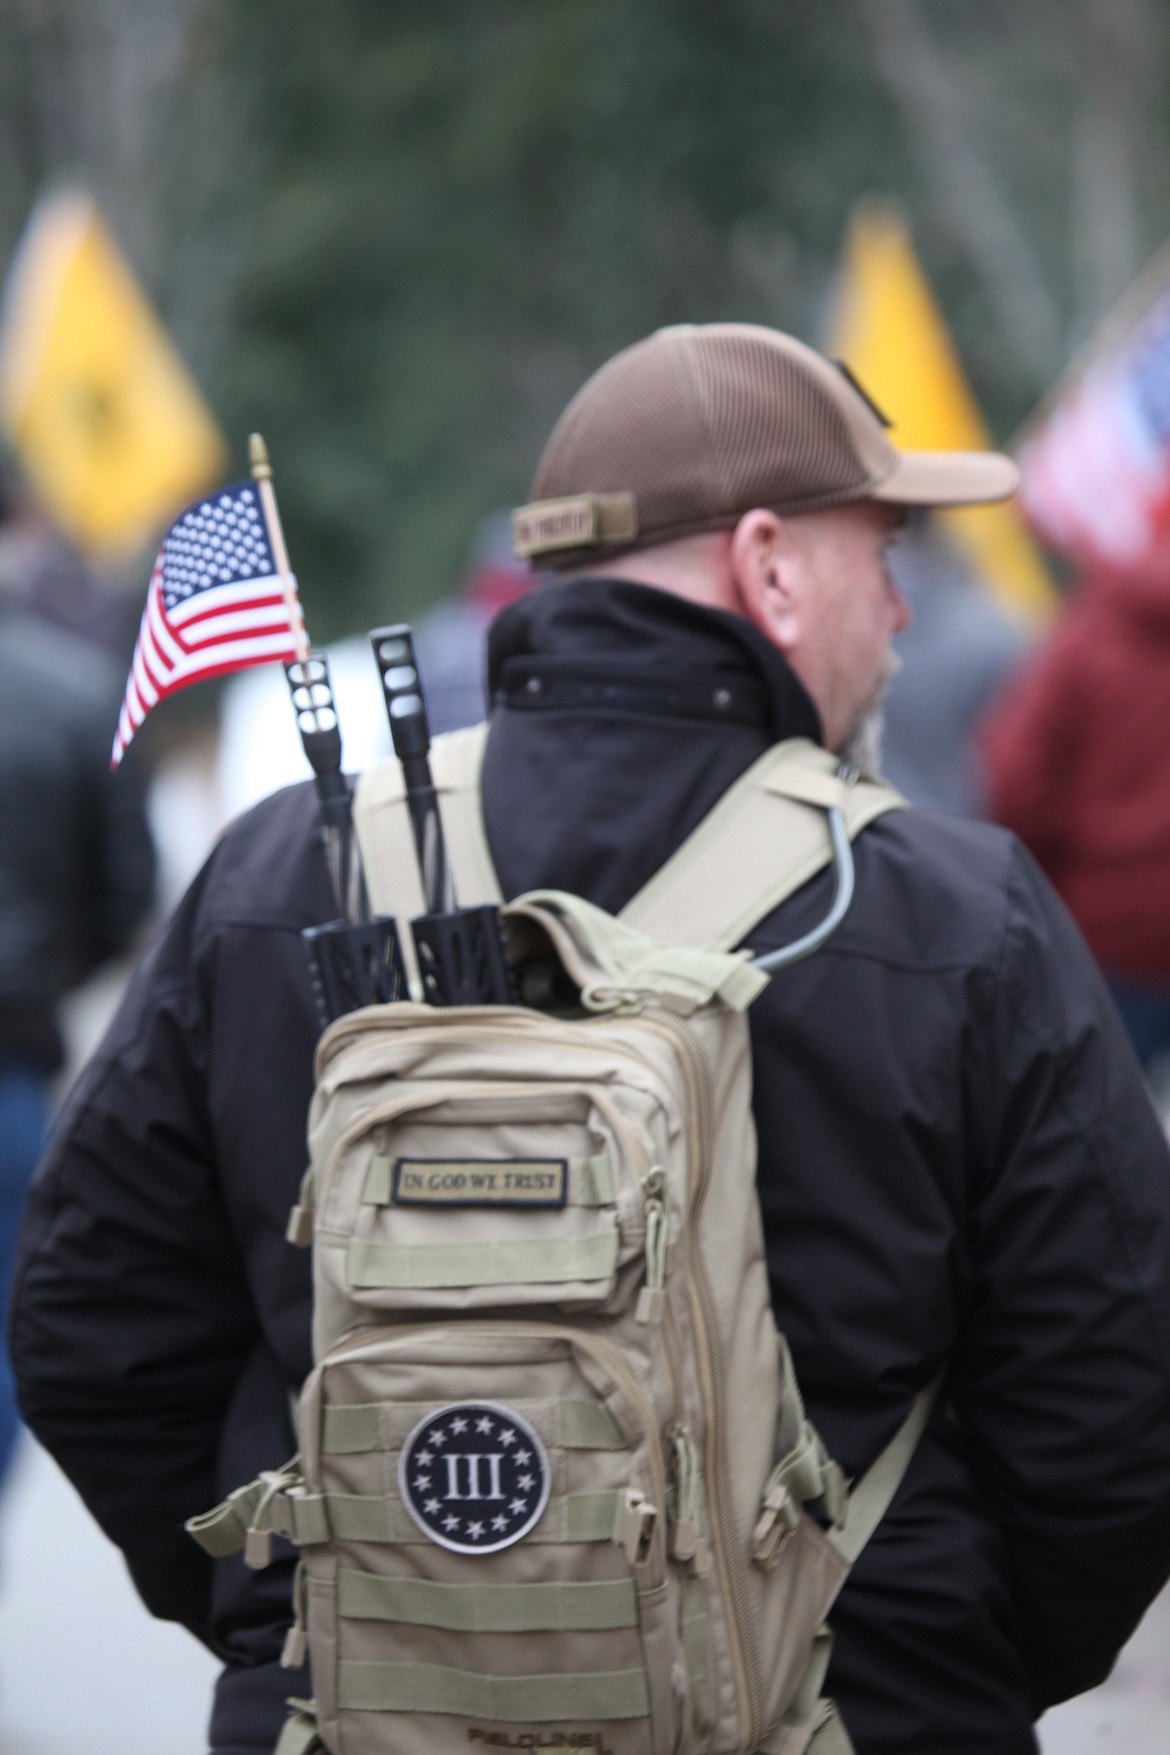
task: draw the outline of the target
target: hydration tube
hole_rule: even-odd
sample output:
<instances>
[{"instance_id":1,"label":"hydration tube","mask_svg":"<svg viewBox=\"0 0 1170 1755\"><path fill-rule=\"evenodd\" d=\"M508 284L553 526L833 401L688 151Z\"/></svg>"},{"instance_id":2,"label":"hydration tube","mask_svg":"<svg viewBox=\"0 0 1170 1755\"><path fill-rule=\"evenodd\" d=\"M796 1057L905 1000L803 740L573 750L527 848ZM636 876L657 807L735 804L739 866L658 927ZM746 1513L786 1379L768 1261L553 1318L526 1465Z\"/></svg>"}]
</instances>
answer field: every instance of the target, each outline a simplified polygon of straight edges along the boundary
<instances>
[{"instance_id":1,"label":"hydration tube","mask_svg":"<svg viewBox=\"0 0 1170 1755\"><path fill-rule=\"evenodd\" d=\"M820 923L787 946L753 959L753 966L769 974L802 960L820 948L831 936L843 920L852 902L856 881L855 867L850 839L843 812L837 806L829 806L826 813L831 846L834 877L834 893L829 909ZM847 779L853 771L843 764L837 777Z\"/></svg>"}]
</instances>

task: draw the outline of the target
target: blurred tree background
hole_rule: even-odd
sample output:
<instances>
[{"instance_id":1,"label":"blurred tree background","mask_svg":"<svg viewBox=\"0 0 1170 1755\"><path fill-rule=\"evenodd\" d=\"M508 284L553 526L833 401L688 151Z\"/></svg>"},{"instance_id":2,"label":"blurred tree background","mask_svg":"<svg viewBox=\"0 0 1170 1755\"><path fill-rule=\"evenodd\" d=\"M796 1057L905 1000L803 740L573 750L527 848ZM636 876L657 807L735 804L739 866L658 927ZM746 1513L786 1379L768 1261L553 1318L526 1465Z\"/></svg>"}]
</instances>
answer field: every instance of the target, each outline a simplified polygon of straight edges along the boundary
<instances>
[{"instance_id":1,"label":"blurred tree background","mask_svg":"<svg viewBox=\"0 0 1170 1755\"><path fill-rule=\"evenodd\" d=\"M34 198L52 180L73 177L92 189L230 434L242 473L246 432L263 429L273 452L292 552L316 637L411 612L451 588L478 517L523 497L544 433L568 394L608 354L662 322L732 318L774 323L815 341L824 327L843 230L853 201L873 191L899 198L994 431L1006 439L1170 228L1166 86L1170 18L1159 0L834 0L424 0L0 0L0 263L7 259Z\"/></svg>"}]
</instances>

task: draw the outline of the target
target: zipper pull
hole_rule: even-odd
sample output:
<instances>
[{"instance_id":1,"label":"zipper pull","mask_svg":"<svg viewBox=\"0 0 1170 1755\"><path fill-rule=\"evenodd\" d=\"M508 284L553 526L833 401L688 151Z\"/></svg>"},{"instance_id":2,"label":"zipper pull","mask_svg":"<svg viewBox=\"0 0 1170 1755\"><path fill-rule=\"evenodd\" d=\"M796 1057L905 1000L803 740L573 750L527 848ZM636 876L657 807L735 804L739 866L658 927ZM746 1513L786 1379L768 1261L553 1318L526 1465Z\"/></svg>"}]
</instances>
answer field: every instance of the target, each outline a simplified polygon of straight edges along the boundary
<instances>
[{"instance_id":1,"label":"zipper pull","mask_svg":"<svg viewBox=\"0 0 1170 1755\"><path fill-rule=\"evenodd\" d=\"M314 1217L314 1184L313 1171L310 1166L305 1172L301 1182L297 1204L291 1209L286 1230L286 1241L295 1247L306 1248L312 1244Z\"/></svg>"},{"instance_id":2,"label":"zipper pull","mask_svg":"<svg viewBox=\"0 0 1170 1755\"><path fill-rule=\"evenodd\" d=\"M670 1545L671 1557L688 1564L696 1575L705 1576L710 1569L710 1553L708 1540L700 1528L699 1470L696 1450L686 1425L677 1425L670 1434L674 1453L677 1505Z\"/></svg>"},{"instance_id":3,"label":"zipper pull","mask_svg":"<svg viewBox=\"0 0 1170 1755\"><path fill-rule=\"evenodd\" d=\"M774 1471L766 1484L759 1517L753 1531L751 1549L752 1559L765 1570L770 1570L778 1563L800 1523L801 1508L787 1488L776 1477L779 1471Z\"/></svg>"},{"instance_id":4,"label":"zipper pull","mask_svg":"<svg viewBox=\"0 0 1170 1755\"><path fill-rule=\"evenodd\" d=\"M613 1540L624 1550L631 1565L641 1566L649 1559L658 1516L657 1508L637 1489L627 1489L620 1500Z\"/></svg>"},{"instance_id":5,"label":"zipper pull","mask_svg":"<svg viewBox=\"0 0 1170 1755\"><path fill-rule=\"evenodd\" d=\"M287 1634L280 1659L280 1667L287 1669L300 1668L305 1661L307 1653L307 1579L303 1560L297 1564L294 1574L293 1593L294 1621Z\"/></svg>"},{"instance_id":6,"label":"zipper pull","mask_svg":"<svg viewBox=\"0 0 1170 1755\"><path fill-rule=\"evenodd\" d=\"M645 1282L640 1291L634 1319L641 1325L652 1325L660 1321L664 1311L666 1265L669 1224L664 1198L665 1174L661 1167L655 1166L643 1176L642 1185L646 1194L645 1215L645 1245L646 1273Z\"/></svg>"}]
</instances>

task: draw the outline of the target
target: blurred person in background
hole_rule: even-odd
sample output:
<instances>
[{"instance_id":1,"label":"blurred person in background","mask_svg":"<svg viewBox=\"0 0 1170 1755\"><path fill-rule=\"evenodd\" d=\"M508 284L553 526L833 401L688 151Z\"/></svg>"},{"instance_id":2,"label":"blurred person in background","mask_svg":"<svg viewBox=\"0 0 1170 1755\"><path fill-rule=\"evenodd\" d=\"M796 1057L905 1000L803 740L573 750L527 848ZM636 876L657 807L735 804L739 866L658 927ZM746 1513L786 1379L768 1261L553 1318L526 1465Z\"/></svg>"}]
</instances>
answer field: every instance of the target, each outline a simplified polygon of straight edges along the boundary
<instances>
[{"instance_id":1,"label":"blurred person in background","mask_svg":"<svg viewBox=\"0 0 1170 1755\"><path fill-rule=\"evenodd\" d=\"M135 634L140 606L134 594L101 586L79 551L50 519L16 473L10 473L0 484L3 505L8 508L4 528L6 589L12 601L43 622L49 623L106 654L113 670L121 671Z\"/></svg>"},{"instance_id":2,"label":"blurred person in background","mask_svg":"<svg viewBox=\"0 0 1170 1755\"><path fill-rule=\"evenodd\" d=\"M995 705L980 732L990 814L1027 844L1071 912L1103 970L1139 1058L1146 1069L1170 1048L1170 587L1170 564L1121 569L1096 569L1077 588L1056 629Z\"/></svg>"},{"instance_id":3,"label":"blurred person in background","mask_svg":"<svg viewBox=\"0 0 1170 1755\"><path fill-rule=\"evenodd\" d=\"M913 513L890 556L891 571L913 614L898 643L899 666L886 692L882 738L882 774L916 806L972 818L986 814L983 777L976 744L976 729L985 711L1028 652L1028 636L994 601L929 514Z\"/></svg>"},{"instance_id":4,"label":"blurred person in background","mask_svg":"<svg viewBox=\"0 0 1170 1755\"><path fill-rule=\"evenodd\" d=\"M112 777L106 764L121 693L119 667L101 650L33 612L40 588L51 588L52 560L63 548L36 508L0 480L0 826L0 1302L7 1307L11 1269L25 1193L45 1141L53 1080L66 1056L57 1009L64 994L128 945L152 902L154 855L140 791L131 775ZM0 1356L0 1482L8 1470L19 1427L6 1356Z\"/></svg>"}]
</instances>

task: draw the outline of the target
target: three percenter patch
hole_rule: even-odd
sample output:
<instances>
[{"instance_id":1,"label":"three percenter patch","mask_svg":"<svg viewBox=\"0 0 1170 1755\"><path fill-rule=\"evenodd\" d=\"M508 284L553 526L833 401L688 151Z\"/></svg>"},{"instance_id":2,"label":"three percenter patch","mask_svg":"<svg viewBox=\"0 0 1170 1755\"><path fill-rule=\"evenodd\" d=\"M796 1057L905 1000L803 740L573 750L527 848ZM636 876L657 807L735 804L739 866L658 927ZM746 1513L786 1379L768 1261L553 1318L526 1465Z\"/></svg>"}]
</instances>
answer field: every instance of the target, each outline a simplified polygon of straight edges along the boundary
<instances>
[{"instance_id":1,"label":"three percenter patch","mask_svg":"<svg viewBox=\"0 0 1170 1755\"><path fill-rule=\"evenodd\" d=\"M397 1477L402 1500L413 1521L434 1542L456 1553L477 1554L496 1552L517 1542L536 1525L548 1501L552 1472L544 1444L531 1424L511 1408L490 1402L470 1401L451 1404L422 1418L411 1431L401 1450Z\"/></svg>"}]
</instances>

